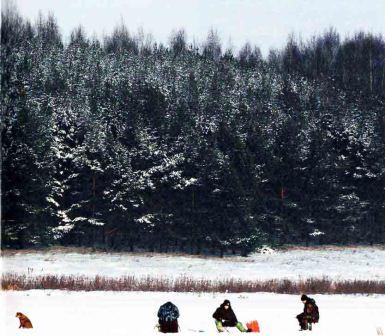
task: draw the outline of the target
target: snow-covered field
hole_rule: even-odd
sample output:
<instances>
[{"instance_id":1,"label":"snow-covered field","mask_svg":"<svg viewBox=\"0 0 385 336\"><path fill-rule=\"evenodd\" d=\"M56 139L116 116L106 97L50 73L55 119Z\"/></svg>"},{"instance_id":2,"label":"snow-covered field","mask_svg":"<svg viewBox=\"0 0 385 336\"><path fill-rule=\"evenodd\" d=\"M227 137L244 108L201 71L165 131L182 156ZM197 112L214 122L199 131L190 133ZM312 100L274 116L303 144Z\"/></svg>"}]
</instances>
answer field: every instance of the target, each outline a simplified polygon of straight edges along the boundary
<instances>
[{"instance_id":1,"label":"snow-covered field","mask_svg":"<svg viewBox=\"0 0 385 336\"><path fill-rule=\"evenodd\" d=\"M2 272L13 272L21 274L28 274L33 276L45 274L70 275L83 275L90 276L101 275L115 277L126 275L166 277L177 277L183 275L195 278L217 279L234 278L257 280L261 280L285 278L295 280L307 278L321 278L325 276L335 280L350 280L354 279L369 280L385 280L385 249L373 247L357 247L340 249L335 248L276 251L265 253L256 253L246 258L238 257L226 257L222 259L213 257L197 257L155 254L103 253L66 253L58 251L44 252L21 252L2 255Z\"/></svg>"},{"instance_id":2,"label":"snow-covered field","mask_svg":"<svg viewBox=\"0 0 385 336\"><path fill-rule=\"evenodd\" d=\"M314 295L320 309L320 323L316 324L312 332L300 332L295 317L303 308L298 296L270 294L212 294L129 292L87 292L43 291L35 290L21 292L9 291L1 293L3 314L1 334L9 336L18 335L64 336L73 335L112 336L142 336L160 335L155 330L157 308L163 303L169 300L173 301L179 308L181 315L180 319L181 335L213 335L217 333L211 316L215 309L225 298L229 299L238 318L242 322L258 319L261 329L260 336L289 336L293 335L334 336L376 336L380 327L385 332L385 295L368 296ZM14 316L17 311L25 313L32 321L34 329L18 329L18 319ZM240 333L236 330L232 330L228 335Z\"/></svg>"},{"instance_id":3,"label":"snow-covered field","mask_svg":"<svg viewBox=\"0 0 385 336\"><path fill-rule=\"evenodd\" d=\"M261 336L285 336L309 334L308 332L300 332L295 317L303 309L298 295L283 295L266 293L244 294L214 294L139 292L83 292L30 290L32 291L5 291L1 293L1 335L61 335L145 336L158 335L155 329L157 308L163 303L171 300L180 308L181 335L216 335L212 314L217 306L226 298L230 299L239 320L243 323L257 318L261 327ZM335 280L352 279L385 280L385 250L380 248L356 247L343 249L331 248L310 250L301 249L254 254L247 258L235 257L216 258L212 257L197 257L177 255L113 253L79 253L56 250L45 252L7 252L2 255L2 273L11 272L33 276L45 274L94 276L99 275L114 277L125 275L168 277L188 276L194 278L219 279L233 278L262 280L282 278L296 279L328 277ZM381 330L385 333L385 295L313 295L320 308L321 318L311 334L315 336L323 335L328 336L360 336L381 335ZM14 316L18 310L30 317L35 327L31 330L18 330L18 319ZM228 334L240 334L236 329Z\"/></svg>"}]
</instances>

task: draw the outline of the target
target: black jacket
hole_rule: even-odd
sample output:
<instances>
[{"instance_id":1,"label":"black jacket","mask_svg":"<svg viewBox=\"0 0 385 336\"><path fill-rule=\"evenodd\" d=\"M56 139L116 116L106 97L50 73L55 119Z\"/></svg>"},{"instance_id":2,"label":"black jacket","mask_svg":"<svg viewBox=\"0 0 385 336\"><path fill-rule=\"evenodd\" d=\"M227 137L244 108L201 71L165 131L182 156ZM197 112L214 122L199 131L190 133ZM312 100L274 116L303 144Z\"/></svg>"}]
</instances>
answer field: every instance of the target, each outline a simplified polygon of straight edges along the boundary
<instances>
[{"instance_id":1,"label":"black jacket","mask_svg":"<svg viewBox=\"0 0 385 336\"><path fill-rule=\"evenodd\" d=\"M177 307L172 303L171 302L167 302L161 306L160 307L157 315L159 319L159 323L166 321L176 321L179 317L179 311Z\"/></svg>"},{"instance_id":2,"label":"black jacket","mask_svg":"<svg viewBox=\"0 0 385 336\"><path fill-rule=\"evenodd\" d=\"M303 312L305 316L312 317L310 318L314 321L312 322L318 322L319 318L319 311L314 299L308 297L304 305L304 310Z\"/></svg>"},{"instance_id":3,"label":"black jacket","mask_svg":"<svg viewBox=\"0 0 385 336\"><path fill-rule=\"evenodd\" d=\"M224 307L225 303L222 303L216 310L213 315L213 318L217 320L224 321L225 323L226 324L231 325L235 325L238 321L235 314L232 309L230 305L228 309L225 309Z\"/></svg>"}]
</instances>

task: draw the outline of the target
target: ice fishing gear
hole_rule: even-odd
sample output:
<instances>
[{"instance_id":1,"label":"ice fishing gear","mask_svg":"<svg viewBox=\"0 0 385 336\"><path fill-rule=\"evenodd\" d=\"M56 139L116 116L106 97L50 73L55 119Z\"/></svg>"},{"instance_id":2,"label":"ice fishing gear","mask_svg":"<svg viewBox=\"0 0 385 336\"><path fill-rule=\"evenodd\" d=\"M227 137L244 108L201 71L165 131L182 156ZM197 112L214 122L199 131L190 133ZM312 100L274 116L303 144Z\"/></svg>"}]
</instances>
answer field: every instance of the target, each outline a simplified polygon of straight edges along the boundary
<instances>
[{"instance_id":1,"label":"ice fishing gear","mask_svg":"<svg viewBox=\"0 0 385 336\"><path fill-rule=\"evenodd\" d=\"M260 329L259 324L257 320L252 320L254 321L251 321L247 323L246 324L247 327L250 332L260 332Z\"/></svg>"}]
</instances>

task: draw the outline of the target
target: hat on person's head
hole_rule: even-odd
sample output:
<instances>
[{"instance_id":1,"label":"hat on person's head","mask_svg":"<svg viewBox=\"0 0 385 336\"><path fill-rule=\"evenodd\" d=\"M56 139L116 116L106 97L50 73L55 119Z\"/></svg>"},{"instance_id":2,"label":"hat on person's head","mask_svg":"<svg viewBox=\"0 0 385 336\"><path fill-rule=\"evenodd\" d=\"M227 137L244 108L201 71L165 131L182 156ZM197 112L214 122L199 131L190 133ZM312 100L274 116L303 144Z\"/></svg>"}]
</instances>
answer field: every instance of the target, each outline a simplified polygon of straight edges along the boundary
<instances>
[{"instance_id":1,"label":"hat on person's head","mask_svg":"<svg viewBox=\"0 0 385 336\"><path fill-rule=\"evenodd\" d=\"M230 305L230 301L226 299L225 301L224 299L223 305Z\"/></svg>"},{"instance_id":2,"label":"hat on person's head","mask_svg":"<svg viewBox=\"0 0 385 336\"><path fill-rule=\"evenodd\" d=\"M301 297L301 301L306 301L308 298L304 293Z\"/></svg>"}]
</instances>

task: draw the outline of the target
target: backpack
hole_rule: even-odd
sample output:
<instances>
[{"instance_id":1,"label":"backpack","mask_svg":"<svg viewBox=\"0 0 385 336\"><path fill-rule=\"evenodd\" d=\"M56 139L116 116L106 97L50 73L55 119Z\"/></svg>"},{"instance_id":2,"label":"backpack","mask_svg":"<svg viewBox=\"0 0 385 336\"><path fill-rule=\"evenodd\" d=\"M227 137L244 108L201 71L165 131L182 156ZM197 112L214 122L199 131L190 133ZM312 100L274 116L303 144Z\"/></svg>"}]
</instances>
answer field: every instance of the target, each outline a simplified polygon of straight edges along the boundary
<instances>
[{"instance_id":1,"label":"backpack","mask_svg":"<svg viewBox=\"0 0 385 336\"><path fill-rule=\"evenodd\" d=\"M160 307L158 311L158 316L159 320L164 322L164 321L168 322L169 321L174 321L178 319L179 317L179 311L177 307L172 303L171 302L167 302L161 306Z\"/></svg>"},{"instance_id":2,"label":"backpack","mask_svg":"<svg viewBox=\"0 0 385 336\"><path fill-rule=\"evenodd\" d=\"M315 303L314 301L314 307L313 314L312 319L313 317L313 322L315 323L319 321L319 311L318 307Z\"/></svg>"},{"instance_id":3,"label":"backpack","mask_svg":"<svg viewBox=\"0 0 385 336\"><path fill-rule=\"evenodd\" d=\"M310 308L310 311L305 312L308 313L311 317L313 323L317 323L319 320L319 311L318 307L315 302L314 299L311 299L310 301L309 299L308 306L309 304L308 308Z\"/></svg>"}]
</instances>

